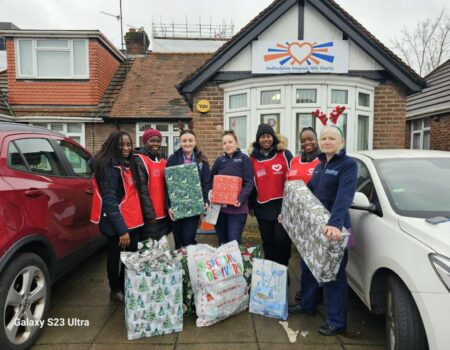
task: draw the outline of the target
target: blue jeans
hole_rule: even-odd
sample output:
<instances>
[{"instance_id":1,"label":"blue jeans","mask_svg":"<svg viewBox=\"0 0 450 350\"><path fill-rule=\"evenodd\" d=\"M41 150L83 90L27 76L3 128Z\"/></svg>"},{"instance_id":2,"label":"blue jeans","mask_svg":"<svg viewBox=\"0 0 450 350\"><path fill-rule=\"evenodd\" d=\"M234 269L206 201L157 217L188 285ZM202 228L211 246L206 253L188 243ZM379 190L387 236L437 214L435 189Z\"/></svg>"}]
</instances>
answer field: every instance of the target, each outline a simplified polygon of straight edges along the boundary
<instances>
[{"instance_id":1,"label":"blue jeans","mask_svg":"<svg viewBox=\"0 0 450 350\"><path fill-rule=\"evenodd\" d=\"M197 243L195 239L196 234L198 227L200 216L191 217L180 219L176 219L178 220L172 222L172 231L174 236L175 244L176 249Z\"/></svg>"},{"instance_id":2,"label":"blue jeans","mask_svg":"<svg viewBox=\"0 0 450 350\"><path fill-rule=\"evenodd\" d=\"M246 222L247 214L228 214L220 212L217 222L215 226L216 232L218 236L220 244L224 244L236 240L241 245L241 238L242 232Z\"/></svg>"},{"instance_id":3,"label":"blue jeans","mask_svg":"<svg viewBox=\"0 0 450 350\"><path fill-rule=\"evenodd\" d=\"M324 298L327 309L326 325L327 324L338 329L345 329L347 326L347 293L348 289L345 269L347 264L348 256L348 252L346 249L335 281L329 282L323 284L324 292ZM301 299L300 304L306 311L314 312L317 307L317 300L316 295L319 285L309 269L302 259L301 263L302 273L301 284Z\"/></svg>"}]
</instances>

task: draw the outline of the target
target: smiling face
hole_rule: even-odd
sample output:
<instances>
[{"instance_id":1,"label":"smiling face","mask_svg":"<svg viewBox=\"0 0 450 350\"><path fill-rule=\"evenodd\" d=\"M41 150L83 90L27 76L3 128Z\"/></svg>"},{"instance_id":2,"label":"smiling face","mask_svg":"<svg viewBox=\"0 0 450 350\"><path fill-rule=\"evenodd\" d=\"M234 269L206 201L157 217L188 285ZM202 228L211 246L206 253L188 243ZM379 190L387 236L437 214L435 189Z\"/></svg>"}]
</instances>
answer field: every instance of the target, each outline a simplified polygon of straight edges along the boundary
<instances>
[{"instance_id":1,"label":"smiling face","mask_svg":"<svg viewBox=\"0 0 450 350\"><path fill-rule=\"evenodd\" d=\"M184 133L186 134L181 135L180 140L180 144L183 151L185 153L189 155L192 153L196 145L196 139L194 135L189 133Z\"/></svg>"},{"instance_id":2,"label":"smiling face","mask_svg":"<svg viewBox=\"0 0 450 350\"><path fill-rule=\"evenodd\" d=\"M132 145L130 137L127 135L123 135L120 141L120 142L119 146L122 153L122 155L124 158L128 158L130 156L132 149Z\"/></svg>"},{"instance_id":3,"label":"smiling face","mask_svg":"<svg viewBox=\"0 0 450 350\"><path fill-rule=\"evenodd\" d=\"M227 134L222 137L222 139L223 151L228 155L232 155L237 149L238 145L237 140L234 135L228 134Z\"/></svg>"},{"instance_id":4,"label":"smiling face","mask_svg":"<svg viewBox=\"0 0 450 350\"><path fill-rule=\"evenodd\" d=\"M300 141L302 150L307 154L310 154L317 150L318 146L318 142L317 137L311 130L304 130L300 135Z\"/></svg>"},{"instance_id":5,"label":"smiling face","mask_svg":"<svg viewBox=\"0 0 450 350\"><path fill-rule=\"evenodd\" d=\"M330 127L331 128L325 128L322 132L320 136L319 145L322 152L329 158L341 150L344 144L344 141L340 135L338 129L334 130Z\"/></svg>"},{"instance_id":6,"label":"smiling face","mask_svg":"<svg viewBox=\"0 0 450 350\"><path fill-rule=\"evenodd\" d=\"M149 150L154 153L159 153L159 152L161 145L161 139L157 136L152 136L152 137L148 139L145 145L145 147Z\"/></svg>"},{"instance_id":7,"label":"smiling face","mask_svg":"<svg viewBox=\"0 0 450 350\"><path fill-rule=\"evenodd\" d=\"M272 147L273 143L274 140L272 135L270 134L264 134L259 137L258 142L262 150L268 150Z\"/></svg>"}]
</instances>

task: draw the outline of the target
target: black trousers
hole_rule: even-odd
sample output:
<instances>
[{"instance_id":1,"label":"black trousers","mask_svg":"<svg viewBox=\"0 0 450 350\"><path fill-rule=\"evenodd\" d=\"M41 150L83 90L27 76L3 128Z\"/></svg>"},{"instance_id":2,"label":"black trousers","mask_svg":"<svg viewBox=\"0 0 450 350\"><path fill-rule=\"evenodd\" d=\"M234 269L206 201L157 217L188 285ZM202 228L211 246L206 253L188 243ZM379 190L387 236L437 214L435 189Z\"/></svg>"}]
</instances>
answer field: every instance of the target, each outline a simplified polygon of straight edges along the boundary
<instances>
[{"instance_id":1,"label":"black trousers","mask_svg":"<svg viewBox=\"0 0 450 350\"><path fill-rule=\"evenodd\" d=\"M257 218L259 228L263 244L264 258L278 263L287 266L291 255L291 240L284 228L278 221L266 220Z\"/></svg>"},{"instance_id":2,"label":"black trousers","mask_svg":"<svg viewBox=\"0 0 450 350\"><path fill-rule=\"evenodd\" d=\"M126 249L122 249L119 245L119 236L107 236L107 274L110 287L112 292L123 291L124 287L124 274L125 266L121 263L120 256L120 251L136 251L139 240L142 233L140 229L135 229L137 230L130 231L130 245Z\"/></svg>"},{"instance_id":3,"label":"black trousers","mask_svg":"<svg viewBox=\"0 0 450 350\"><path fill-rule=\"evenodd\" d=\"M195 239L196 234L200 219L200 215L181 219L172 222L172 230L175 242L175 248L178 249L181 247L186 247L189 245L195 244L197 243Z\"/></svg>"}]
</instances>

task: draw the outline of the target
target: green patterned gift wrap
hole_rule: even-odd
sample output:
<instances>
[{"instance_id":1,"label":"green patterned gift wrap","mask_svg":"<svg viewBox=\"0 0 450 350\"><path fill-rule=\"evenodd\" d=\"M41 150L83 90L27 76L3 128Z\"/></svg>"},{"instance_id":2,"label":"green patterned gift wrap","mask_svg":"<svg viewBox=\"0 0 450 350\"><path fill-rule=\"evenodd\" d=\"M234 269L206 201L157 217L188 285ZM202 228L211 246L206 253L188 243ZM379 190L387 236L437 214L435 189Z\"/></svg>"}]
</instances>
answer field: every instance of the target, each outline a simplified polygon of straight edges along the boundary
<instances>
[{"instance_id":1,"label":"green patterned gift wrap","mask_svg":"<svg viewBox=\"0 0 450 350\"><path fill-rule=\"evenodd\" d=\"M197 167L195 163L181 165L168 167L165 170L165 177L170 201L170 205L176 219L180 219L194 216L204 214L204 204L199 174Z\"/></svg>"}]
</instances>

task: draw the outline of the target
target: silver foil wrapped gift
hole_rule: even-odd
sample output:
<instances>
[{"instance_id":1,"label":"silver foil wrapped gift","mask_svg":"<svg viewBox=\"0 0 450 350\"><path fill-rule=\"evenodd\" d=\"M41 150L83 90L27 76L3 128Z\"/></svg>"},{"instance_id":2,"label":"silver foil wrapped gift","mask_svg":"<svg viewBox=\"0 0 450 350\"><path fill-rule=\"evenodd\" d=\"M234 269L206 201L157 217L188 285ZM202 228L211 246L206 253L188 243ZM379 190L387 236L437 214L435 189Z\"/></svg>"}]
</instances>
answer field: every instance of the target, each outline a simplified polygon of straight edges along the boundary
<instances>
[{"instance_id":1,"label":"silver foil wrapped gift","mask_svg":"<svg viewBox=\"0 0 450 350\"><path fill-rule=\"evenodd\" d=\"M329 219L331 213L327 210L302 181L298 180L294 181L287 181L285 184L283 202L281 213L281 217L282 223L306 264L309 268L319 284L335 280L347 243L349 236L348 232L344 227L340 240L336 241L331 241L323 234L323 230Z\"/></svg>"}]
</instances>

